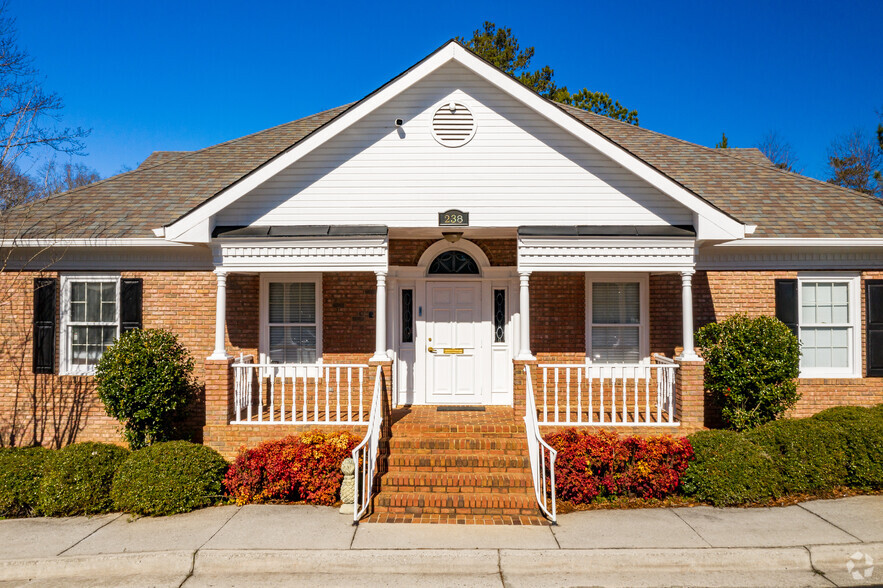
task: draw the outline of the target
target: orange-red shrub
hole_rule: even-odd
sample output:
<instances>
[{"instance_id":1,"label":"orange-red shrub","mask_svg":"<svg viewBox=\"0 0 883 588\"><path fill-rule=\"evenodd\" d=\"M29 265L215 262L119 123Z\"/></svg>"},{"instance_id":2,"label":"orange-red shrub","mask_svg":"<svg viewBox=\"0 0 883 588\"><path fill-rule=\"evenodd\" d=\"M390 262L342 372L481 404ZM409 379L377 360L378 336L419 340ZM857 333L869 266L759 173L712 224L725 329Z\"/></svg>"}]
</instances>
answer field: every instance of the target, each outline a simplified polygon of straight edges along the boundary
<instances>
[{"instance_id":1,"label":"orange-red shrub","mask_svg":"<svg viewBox=\"0 0 883 588\"><path fill-rule=\"evenodd\" d=\"M342 479L340 468L342 462L359 442L359 438L346 431L327 434L319 431L313 431L296 436L289 436L282 439L264 442L252 449L242 449L225 477L225 485L228 495L239 504L279 501L304 501L312 504L331 505L337 501Z\"/></svg>"},{"instance_id":2,"label":"orange-red shrub","mask_svg":"<svg viewBox=\"0 0 883 588\"><path fill-rule=\"evenodd\" d=\"M662 498L676 491L682 474L694 454L688 439L660 436L646 438L633 436L622 438L605 430L597 434L582 432L572 428L545 437L546 441L558 451L555 469L557 494L560 499L580 503L589 502L599 496L605 497L622 496L646 498Z\"/></svg>"}]
</instances>

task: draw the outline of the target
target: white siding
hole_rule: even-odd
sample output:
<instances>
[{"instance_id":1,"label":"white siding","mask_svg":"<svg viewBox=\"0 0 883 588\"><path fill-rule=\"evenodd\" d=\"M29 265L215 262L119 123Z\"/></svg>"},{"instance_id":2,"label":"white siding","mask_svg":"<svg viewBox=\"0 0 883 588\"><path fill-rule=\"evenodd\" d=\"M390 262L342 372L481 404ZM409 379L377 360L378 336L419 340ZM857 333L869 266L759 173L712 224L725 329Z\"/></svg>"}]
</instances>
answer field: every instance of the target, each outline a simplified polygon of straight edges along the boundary
<instances>
[{"instance_id":1,"label":"white siding","mask_svg":"<svg viewBox=\"0 0 883 588\"><path fill-rule=\"evenodd\" d=\"M631 225L692 224L692 215L686 208L460 65L449 63L217 215L216 225L384 224L393 227L437 227L439 212L455 208L470 212L470 226L501 227L537 224L567 225L584 224ZM436 107L451 100L465 105L473 112L477 127L473 140L455 149L442 146L431 136L430 123ZM396 129L394 120L404 119L404 127Z\"/></svg>"}]
</instances>

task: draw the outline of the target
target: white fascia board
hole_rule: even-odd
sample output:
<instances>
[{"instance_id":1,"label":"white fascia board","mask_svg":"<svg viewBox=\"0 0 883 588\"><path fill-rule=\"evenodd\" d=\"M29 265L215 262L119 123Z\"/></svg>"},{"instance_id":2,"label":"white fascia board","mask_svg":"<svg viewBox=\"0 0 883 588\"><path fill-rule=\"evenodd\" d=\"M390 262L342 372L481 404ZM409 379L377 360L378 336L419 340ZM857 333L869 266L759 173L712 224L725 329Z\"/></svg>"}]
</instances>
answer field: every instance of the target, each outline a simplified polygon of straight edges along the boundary
<instances>
[{"instance_id":1,"label":"white fascia board","mask_svg":"<svg viewBox=\"0 0 883 588\"><path fill-rule=\"evenodd\" d=\"M0 247L39 247L43 248L50 247L164 247L189 246L188 244L172 242L164 239L148 238L60 238L58 239L10 239L0 240Z\"/></svg>"},{"instance_id":2,"label":"white fascia board","mask_svg":"<svg viewBox=\"0 0 883 588\"><path fill-rule=\"evenodd\" d=\"M475 73L557 124L584 142L671 197L678 202L706 219L727 233L729 238L744 238L746 225L724 213L690 192L657 170L612 142L589 127L542 98L513 78L488 64L457 44L453 44L455 60ZM697 239L705 239L703 235L697 235Z\"/></svg>"},{"instance_id":3,"label":"white fascia board","mask_svg":"<svg viewBox=\"0 0 883 588\"><path fill-rule=\"evenodd\" d=\"M809 238L805 239L797 238L748 238L746 239L718 244L714 247L767 247L810 247L814 248L823 247L883 247L883 239L876 238Z\"/></svg>"},{"instance_id":4,"label":"white fascia board","mask_svg":"<svg viewBox=\"0 0 883 588\"><path fill-rule=\"evenodd\" d=\"M209 221L211 217L282 171L335 136L342 132L387 102L454 58L454 48L458 46L453 43L437 51L437 52L399 78L340 115L302 140L287 152L267 163L237 183L222 191L180 219L165 227L166 239L177 240L200 223Z\"/></svg>"}]
</instances>

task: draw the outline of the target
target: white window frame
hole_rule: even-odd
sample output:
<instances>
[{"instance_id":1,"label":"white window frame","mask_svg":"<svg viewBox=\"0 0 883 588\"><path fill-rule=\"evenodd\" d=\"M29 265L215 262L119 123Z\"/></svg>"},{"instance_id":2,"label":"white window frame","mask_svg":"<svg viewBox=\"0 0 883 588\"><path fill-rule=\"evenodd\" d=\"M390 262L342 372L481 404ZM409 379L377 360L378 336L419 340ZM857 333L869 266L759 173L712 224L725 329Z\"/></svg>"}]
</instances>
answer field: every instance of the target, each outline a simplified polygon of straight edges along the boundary
<instances>
[{"instance_id":1,"label":"white window frame","mask_svg":"<svg viewBox=\"0 0 883 588\"><path fill-rule=\"evenodd\" d=\"M640 307L639 311L640 323L622 326L639 327L639 347L640 363L649 363L649 273L605 273L597 274L589 272L586 275L585 304L586 308L585 325L586 336L586 363L592 365L592 295L594 283L631 282L639 284L639 301Z\"/></svg>"},{"instance_id":2,"label":"white window frame","mask_svg":"<svg viewBox=\"0 0 883 588\"><path fill-rule=\"evenodd\" d=\"M70 307L71 299L71 284L77 282L95 282L114 283L116 287L116 314L115 318L116 328L116 339L120 334L120 297L121 275L117 273L105 273L79 274L72 273L61 275L60 331L59 338L60 354L59 375L94 375L96 367L95 365L71 365L72 354L70 348L71 343L69 333L71 325ZM87 323L77 323L77 325L87 325Z\"/></svg>"},{"instance_id":3,"label":"white window frame","mask_svg":"<svg viewBox=\"0 0 883 588\"><path fill-rule=\"evenodd\" d=\"M860 273L854 272L799 272L797 278L797 309L798 339L802 340L803 319L802 310L803 283L810 282L845 283L848 288L849 322L847 326L851 331L848 338L850 343L849 364L847 368L832 368L823 367L807 368L801 367L799 378L860 378L862 369L861 324L861 294ZM843 327L839 325L829 325L835 327Z\"/></svg>"},{"instance_id":4,"label":"white window frame","mask_svg":"<svg viewBox=\"0 0 883 588\"><path fill-rule=\"evenodd\" d=\"M269 352L269 283L315 283L316 300L315 298L316 334L316 365L322 364L323 346L323 318L322 273L262 273L260 280L260 290L259 294L260 302L259 354L261 363L270 363Z\"/></svg>"}]
</instances>

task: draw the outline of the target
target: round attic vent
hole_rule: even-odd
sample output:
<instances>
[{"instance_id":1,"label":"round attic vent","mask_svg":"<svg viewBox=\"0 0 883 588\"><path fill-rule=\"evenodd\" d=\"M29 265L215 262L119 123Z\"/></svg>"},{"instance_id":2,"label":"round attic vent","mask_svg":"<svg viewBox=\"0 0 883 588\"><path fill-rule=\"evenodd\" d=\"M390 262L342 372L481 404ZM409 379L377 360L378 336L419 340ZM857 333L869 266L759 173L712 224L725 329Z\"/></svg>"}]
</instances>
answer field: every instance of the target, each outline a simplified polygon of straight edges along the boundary
<instances>
[{"instance_id":1,"label":"round attic vent","mask_svg":"<svg viewBox=\"0 0 883 588\"><path fill-rule=\"evenodd\" d=\"M468 143L475 134L476 124L473 116L466 106L459 103L451 102L443 105L435 112L432 121L432 134L439 143L447 147L458 147Z\"/></svg>"}]
</instances>

